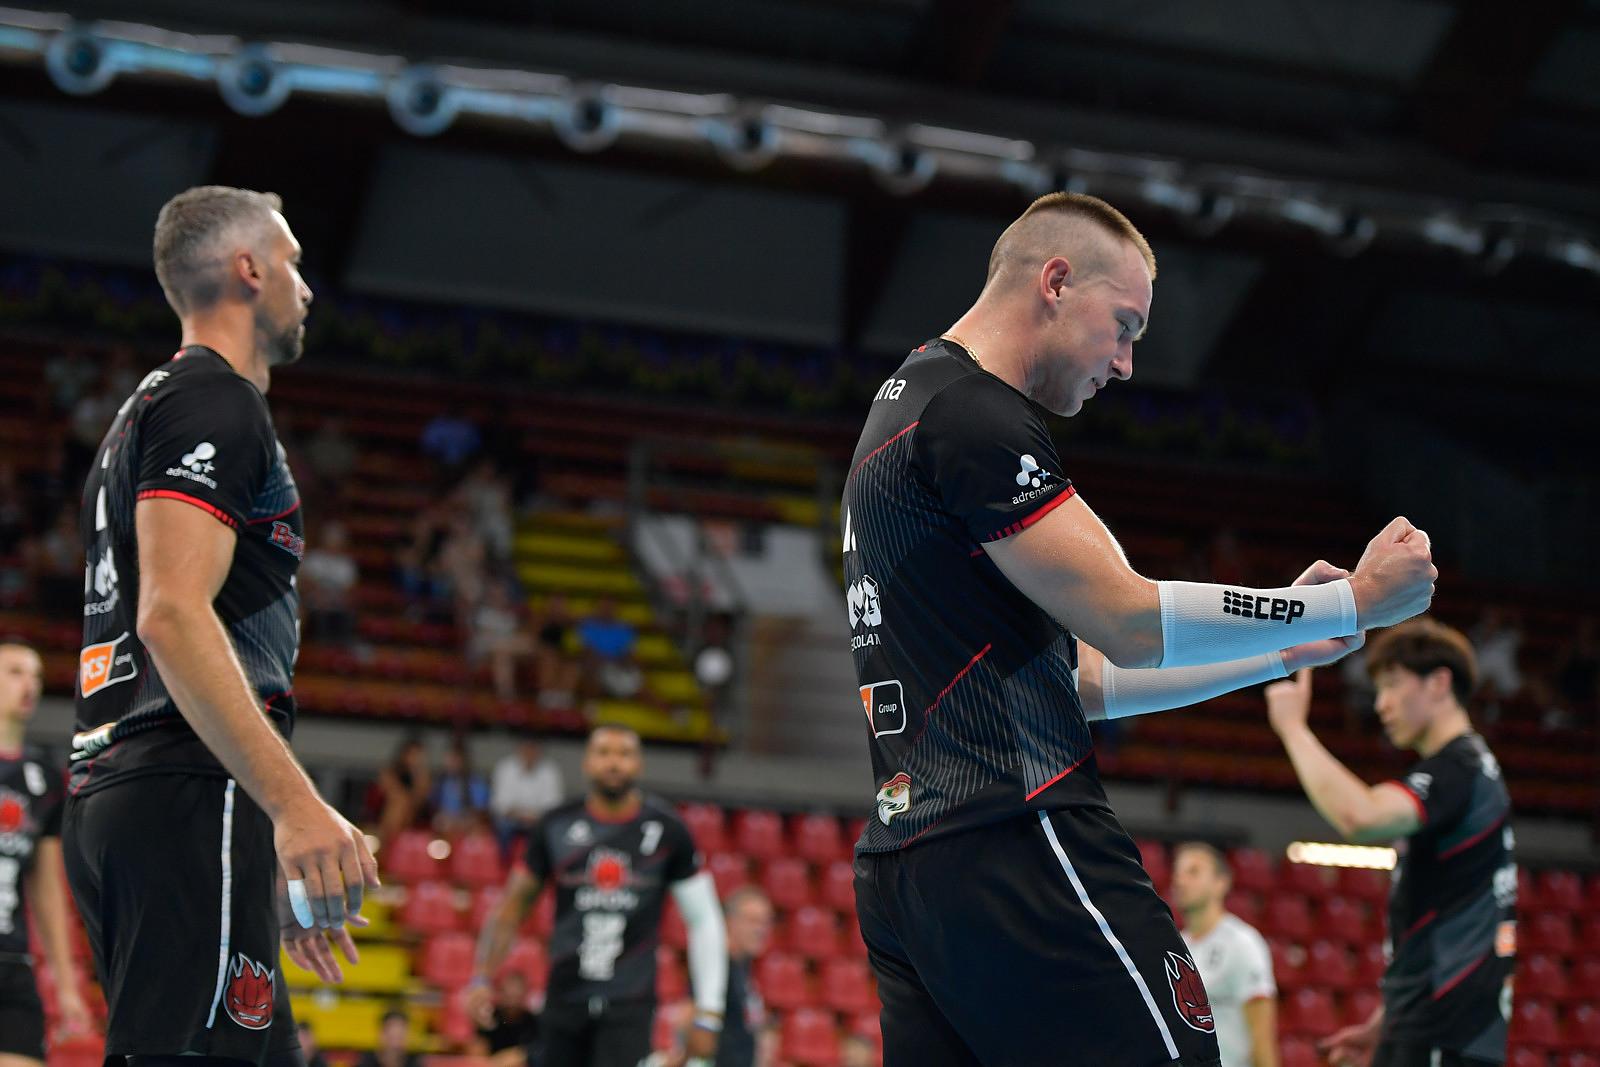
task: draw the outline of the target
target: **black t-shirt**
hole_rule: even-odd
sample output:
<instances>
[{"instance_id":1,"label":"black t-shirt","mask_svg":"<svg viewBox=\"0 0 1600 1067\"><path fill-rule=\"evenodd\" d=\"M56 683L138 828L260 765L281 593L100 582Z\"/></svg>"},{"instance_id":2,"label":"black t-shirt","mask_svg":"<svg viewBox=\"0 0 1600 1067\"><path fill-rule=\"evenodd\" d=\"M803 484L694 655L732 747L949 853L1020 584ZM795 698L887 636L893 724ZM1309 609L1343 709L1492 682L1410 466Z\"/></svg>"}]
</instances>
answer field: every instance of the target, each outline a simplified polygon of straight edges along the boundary
<instances>
[{"instance_id":1,"label":"black t-shirt","mask_svg":"<svg viewBox=\"0 0 1600 1067\"><path fill-rule=\"evenodd\" d=\"M553 883L556 896L555 921L548 948L550 967L545 1013L571 1008L586 1012L591 998L598 997L609 1003L654 1002L660 921L669 886L695 875L702 864L687 828L666 803L646 797L634 818L616 822L598 818L581 798L547 812L530 833L525 863L541 883Z\"/></svg>"},{"instance_id":2,"label":"black t-shirt","mask_svg":"<svg viewBox=\"0 0 1600 1067\"><path fill-rule=\"evenodd\" d=\"M1423 825L1399 845L1401 856L1394 872L1388 910L1390 963L1384 976L1385 1034L1399 1040L1425 1044L1494 1062L1504 1061L1516 946L1515 912L1517 883L1510 801L1498 764L1481 737L1470 732L1456 738L1397 782L1415 801Z\"/></svg>"},{"instance_id":3,"label":"black t-shirt","mask_svg":"<svg viewBox=\"0 0 1600 1067\"><path fill-rule=\"evenodd\" d=\"M479 1034L486 1040L490 1054L512 1048L525 1047L534 1043L539 1035L539 1016L526 1010L514 1018L496 1007L493 1018L494 1022L490 1028L479 1028Z\"/></svg>"},{"instance_id":4,"label":"black t-shirt","mask_svg":"<svg viewBox=\"0 0 1600 1067\"><path fill-rule=\"evenodd\" d=\"M132 775L175 772L225 776L226 772L184 721L137 635L138 559L134 514L137 501L159 497L197 507L234 531L237 540L231 567L214 604L251 686L274 725L287 737L293 726L292 668L298 648L298 594L292 583L305 549L300 500L262 394L211 349L192 345L146 377L120 409L100 447L85 487L80 523L86 556L84 629L77 694L77 739L71 780L74 792L90 792Z\"/></svg>"},{"instance_id":5,"label":"black t-shirt","mask_svg":"<svg viewBox=\"0 0 1600 1067\"><path fill-rule=\"evenodd\" d=\"M754 1067L758 1035L768 1027L765 1004L751 982L751 960L729 959L727 989L723 1029L720 1036L714 1067Z\"/></svg>"},{"instance_id":6,"label":"black t-shirt","mask_svg":"<svg viewBox=\"0 0 1600 1067\"><path fill-rule=\"evenodd\" d=\"M57 765L42 749L26 745L21 751L0 752L0 962L27 959L29 952L27 917L26 878L32 867L39 838L60 836L63 781Z\"/></svg>"},{"instance_id":7,"label":"black t-shirt","mask_svg":"<svg viewBox=\"0 0 1600 1067\"><path fill-rule=\"evenodd\" d=\"M857 846L862 851L889 851L921 839L1041 809L1107 804L1093 759L1091 737L1076 691L1076 638L1003 576L981 546L1021 532L1074 494L1038 407L1007 384L984 371L957 345L939 339L917 348L877 392L846 480L842 505L844 564L851 644L872 753L877 805Z\"/></svg>"}]
</instances>

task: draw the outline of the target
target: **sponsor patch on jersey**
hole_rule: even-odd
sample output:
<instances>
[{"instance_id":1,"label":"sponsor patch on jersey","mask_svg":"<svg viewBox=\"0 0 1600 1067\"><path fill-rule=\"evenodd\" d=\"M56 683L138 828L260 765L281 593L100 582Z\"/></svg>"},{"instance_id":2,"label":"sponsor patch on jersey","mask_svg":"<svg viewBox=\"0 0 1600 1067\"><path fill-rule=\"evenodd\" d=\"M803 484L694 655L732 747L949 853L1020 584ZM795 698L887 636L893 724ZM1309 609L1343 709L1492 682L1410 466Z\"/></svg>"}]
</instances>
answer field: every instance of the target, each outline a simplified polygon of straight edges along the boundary
<instances>
[{"instance_id":1,"label":"sponsor patch on jersey","mask_svg":"<svg viewBox=\"0 0 1600 1067\"><path fill-rule=\"evenodd\" d=\"M868 723L875 737L901 733L905 730L907 718L902 686L898 679L861 685L859 691Z\"/></svg>"},{"instance_id":2,"label":"sponsor patch on jersey","mask_svg":"<svg viewBox=\"0 0 1600 1067\"><path fill-rule=\"evenodd\" d=\"M296 534L290 524L280 521L274 521L270 538L272 544L294 556L298 560L303 559L305 548L305 542L303 538Z\"/></svg>"},{"instance_id":3,"label":"sponsor patch on jersey","mask_svg":"<svg viewBox=\"0 0 1600 1067\"><path fill-rule=\"evenodd\" d=\"M86 697L91 696L103 689L132 679L138 675L138 667L132 652L118 652L119 645L128 639L129 634L125 632L111 641L92 644L84 647L80 653L80 693Z\"/></svg>"},{"instance_id":4,"label":"sponsor patch on jersey","mask_svg":"<svg viewBox=\"0 0 1600 1067\"><path fill-rule=\"evenodd\" d=\"M1495 945L1495 952L1498 957L1506 958L1515 956L1517 951L1517 924L1515 920L1507 920L1499 923L1496 928Z\"/></svg>"},{"instance_id":5,"label":"sponsor patch on jersey","mask_svg":"<svg viewBox=\"0 0 1600 1067\"><path fill-rule=\"evenodd\" d=\"M895 816L908 810L911 804L911 778L904 772L898 772L877 792L877 813L882 823L887 826Z\"/></svg>"}]
</instances>

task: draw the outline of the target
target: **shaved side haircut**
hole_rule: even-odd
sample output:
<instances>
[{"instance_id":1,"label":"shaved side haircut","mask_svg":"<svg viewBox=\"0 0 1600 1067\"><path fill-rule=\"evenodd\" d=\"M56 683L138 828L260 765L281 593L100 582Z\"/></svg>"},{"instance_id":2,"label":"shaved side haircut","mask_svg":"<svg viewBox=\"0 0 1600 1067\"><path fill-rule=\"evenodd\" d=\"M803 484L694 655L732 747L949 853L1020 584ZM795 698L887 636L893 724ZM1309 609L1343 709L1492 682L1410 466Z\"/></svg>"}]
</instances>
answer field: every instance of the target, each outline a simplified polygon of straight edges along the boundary
<instances>
[{"instance_id":1,"label":"shaved side haircut","mask_svg":"<svg viewBox=\"0 0 1600 1067\"><path fill-rule=\"evenodd\" d=\"M1152 281L1156 275L1156 258L1147 240L1126 216L1104 200L1084 194L1057 191L1038 198L1001 234L990 256L986 286L1004 274L1007 278L1021 272L1032 273L1054 256L1067 255L1075 272L1089 277L1110 269L1117 240L1132 242L1147 265Z\"/></svg>"}]
</instances>

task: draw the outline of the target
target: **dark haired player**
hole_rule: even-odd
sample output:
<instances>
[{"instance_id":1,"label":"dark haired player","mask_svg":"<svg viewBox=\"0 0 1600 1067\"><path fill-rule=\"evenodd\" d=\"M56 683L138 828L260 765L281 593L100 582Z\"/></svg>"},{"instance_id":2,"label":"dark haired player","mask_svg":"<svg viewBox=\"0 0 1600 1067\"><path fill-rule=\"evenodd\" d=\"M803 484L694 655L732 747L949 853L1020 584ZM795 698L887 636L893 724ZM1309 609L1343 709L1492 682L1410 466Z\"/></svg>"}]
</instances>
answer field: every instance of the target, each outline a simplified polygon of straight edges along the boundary
<instances>
[{"instance_id":1,"label":"dark haired player","mask_svg":"<svg viewBox=\"0 0 1600 1067\"><path fill-rule=\"evenodd\" d=\"M475 980L476 1008L481 1018L488 1008L488 984L545 884L554 885L556 922L548 944L549 972L539 1048L530 1052L529 1063L542 1067L636 1067L649 1055L656 1002L656 955L662 912L669 890L688 927L690 978L696 1011L686 1050L689 1061L710 1067L722 1028L728 964L725 928L713 881L702 866L687 828L668 805L642 793L637 784L642 768L641 741L631 729L601 725L590 734L583 759L588 795L548 811L530 833L525 866L514 871L501 904L482 930Z\"/></svg>"},{"instance_id":2,"label":"dark haired player","mask_svg":"<svg viewBox=\"0 0 1600 1067\"><path fill-rule=\"evenodd\" d=\"M299 274L300 247L271 195L211 185L182 192L164 206L155 225L155 271L182 326L182 346L172 360L149 373L122 405L100 447L85 488L80 522L87 564L73 762L62 836L68 874L108 1001L107 1055L129 1057L134 1067L203 1067L209 1061L298 1064L298 1040L277 966L281 927L292 959L329 977L338 973L327 937L355 959L345 920L359 911L363 888L376 883L376 867L359 831L322 800L287 744L296 717L291 674L298 647L298 596L293 581L305 547L299 497L265 401L273 370L299 358L311 292Z\"/></svg>"},{"instance_id":3,"label":"dark haired player","mask_svg":"<svg viewBox=\"0 0 1600 1067\"><path fill-rule=\"evenodd\" d=\"M1327 751L1308 726L1311 686L1309 669L1266 688L1269 716L1313 805L1347 840L1400 843L1388 908L1388 965L1382 982L1383 1004L1370 1020L1334 1034L1324 1046L1334 1067L1470 1067L1505 1063L1515 954L1517 877L1510 800L1497 760L1471 724L1464 708L1476 684L1476 659L1466 635L1430 619L1417 619L1378 634L1367 651L1367 667L1376 686L1375 708L1389 741L1422 757L1402 779L1368 786Z\"/></svg>"},{"instance_id":4,"label":"dark haired player","mask_svg":"<svg viewBox=\"0 0 1600 1067\"><path fill-rule=\"evenodd\" d=\"M1216 1063L1215 1026L1192 960L1098 783L1087 720L1176 707L1281 675L1287 666L1336 660L1362 626L1393 623L1425 609L1435 576L1425 535L1398 518L1373 540L1352 576L1319 562L1293 588L1243 589L1142 578L1070 482L1040 409L1070 416L1111 380L1131 377L1133 344L1149 320L1156 264L1148 244L1124 216L1096 198L1064 193L1041 198L998 239L979 300L947 333L912 352L874 398L843 492L844 565L852 646L872 753L876 810L856 848L857 908L881 996L886 1066Z\"/></svg>"}]
</instances>

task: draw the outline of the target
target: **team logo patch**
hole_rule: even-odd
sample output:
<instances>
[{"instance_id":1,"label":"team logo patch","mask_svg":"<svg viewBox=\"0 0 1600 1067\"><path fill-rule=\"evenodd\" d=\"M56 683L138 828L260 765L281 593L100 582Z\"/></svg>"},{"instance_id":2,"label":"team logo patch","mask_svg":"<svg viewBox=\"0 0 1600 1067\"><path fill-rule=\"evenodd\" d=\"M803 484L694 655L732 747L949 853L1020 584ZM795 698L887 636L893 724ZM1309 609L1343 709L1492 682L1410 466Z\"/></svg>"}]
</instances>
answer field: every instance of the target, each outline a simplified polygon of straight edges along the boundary
<instances>
[{"instance_id":1,"label":"team logo patch","mask_svg":"<svg viewBox=\"0 0 1600 1067\"><path fill-rule=\"evenodd\" d=\"M80 693L87 698L104 688L130 680L138 675L138 667L131 652L118 653L118 646L130 636L125 632L112 641L93 644L84 647L80 653Z\"/></svg>"},{"instance_id":2,"label":"team logo patch","mask_svg":"<svg viewBox=\"0 0 1600 1067\"><path fill-rule=\"evenodd\" d=\"M296 534L290 524L280 521L274 521L270 538L270 542L292 555L298 560L303 559L305 548L305 542L303 538Z\"/></svg>"},{"instance_id":3,"label":"team logo patch","mask_svg":"<svg viewBox=\"0 0 1600 1067\"><path fill-rule=\"evenodd\" d=\"M17 795L8 790L0 793L0 833L14 833L22 828L28 811Z\"/></svg>"},{"instance_id":4,"label":"team logo patch","mask_svg":"<svg viewBox=\"0 0 1600 1067\"><path fill-rule=\"evenodd\" d=\"M271 1025L274 1011L275 976L272 969L250 959L242 953L237 953L229 969L229 978L224 995L225 1010L230 1018L241 1027L251 1030L265 1030Z\"/></svg>"},{"instance_id":5,"label":"team logo patch","mask_svg":"<svg viewBox=\"0 0 1600 1067\"><path fill-rule=\"evenodd\" d=\"M872 683L861 687L859 691L868 723L875 737L902 733L906 726L906 711L901 683L897 680Z\"/></svg>"},{"instance_id":6,"label":"team logo patch","mask_svg":"<svg viewBox=\"0 0 1600 1067\"><path fill-rule=\"evenodd\" d=\"M878 816L884 825L889 825L893 817L908 810L911 803L911 779L905 772L898 772L877 792L877 808Z\"/></svg>"},{"instance_id":7,"label":"team logo patch","mask_svg":"<svg viewBox=\"0 0 1600 1067\"><path fill-rule=\"evenodd\" d=\"M1185 1023L1195 1030L1207 1033L1215 1033L1215 1020L1204 985L1194 963L1188 956L1168 951L1165 960L1165 969L1173 994L1175 1008Z\"/></svg>"},{"instance_id":8,"label":"team logo patch","mask_svg":"<svg viewBox=\"0 0 1600 1067\"><path fill-rule=\"evenodd\" d=\"M625 853L611 849L597 848L590 855L588 863L589 880L594 887L603 891L613 891L623 888L631 881L631 867L629 856Z\"/></svg>"}]
</instances>

